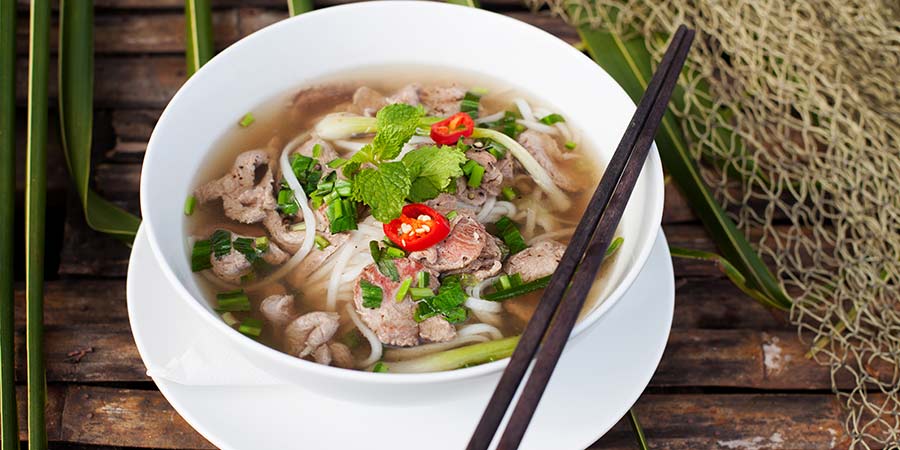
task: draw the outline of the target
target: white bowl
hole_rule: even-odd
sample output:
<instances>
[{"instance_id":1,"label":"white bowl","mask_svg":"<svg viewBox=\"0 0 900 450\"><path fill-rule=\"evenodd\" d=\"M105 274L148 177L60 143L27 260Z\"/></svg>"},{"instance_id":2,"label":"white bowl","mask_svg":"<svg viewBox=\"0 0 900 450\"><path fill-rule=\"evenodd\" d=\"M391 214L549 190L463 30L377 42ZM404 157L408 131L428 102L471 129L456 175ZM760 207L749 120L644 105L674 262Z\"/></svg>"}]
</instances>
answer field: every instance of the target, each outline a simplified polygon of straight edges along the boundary
<instances>
[{"instance_id":1,"label":"white bowl","mask_svg":"<svg viewBox=\"0 0 900 450\"><path fill-rule=\"evenodd\" d=\"M151 137L143 165L141 192L142 214L152 248L165 273L195 315L200 316L254 364L281 379L306 386L325 394L361 401L401 403L433 400L435 392L454 392L448 384L460 384L476 378L499 374L508 362L504 360L454 371L420 374L379 374L338 369L298 359L247 338L225 324L207 303L191 269L182 203L190 193L195 174L214 149L213 143L227 131L243 113L270 99L324 76L366 66L404 65L453 66L498 80L556 107L579 130L604 166L610 158L636 107L611 77L582 53L542 30L507 17L477 9L442 3L381 1L331 7L288 19L248 36L220 53L185 83L165 109ZM602 289L594 289L594 294L606 297L574 328L573 337L594 324L626 291L646 262L661 222L663 203L663 175L658 155L652 151L619 226L625 241Z\"/></svg>"}]
</instances>

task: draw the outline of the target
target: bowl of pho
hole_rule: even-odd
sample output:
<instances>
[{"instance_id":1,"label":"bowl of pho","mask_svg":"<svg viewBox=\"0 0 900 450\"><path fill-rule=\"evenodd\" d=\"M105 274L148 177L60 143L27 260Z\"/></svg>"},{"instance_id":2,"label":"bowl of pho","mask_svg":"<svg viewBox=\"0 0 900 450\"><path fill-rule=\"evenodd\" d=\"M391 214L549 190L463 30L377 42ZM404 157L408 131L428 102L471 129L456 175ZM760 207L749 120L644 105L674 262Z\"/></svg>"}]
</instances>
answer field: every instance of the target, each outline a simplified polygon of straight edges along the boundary
<instances>
[{"instance_id":1,"label":"bowl of pho","mask_svg":"<svg viewBox=\"0 0 900 450\"><path fill-rule=\"evenodd\" d=\"M169 103L152 134L143 166L141 196L144 225L158 262L193 314L210 325L206 328L244 355L249 362L286 381L347 398L413 401L432 397L436 386L499 375L542 294L635 108L628 96L600 67L566 43L530 25L486 11L439 3L386 1L332 7L288 19L248 36L221 53L190 78ZM661 222L663 198L662 167L654 151L644 168L572 338L594 325L622 297L647 259ZM456 24L477 32L434 33L437 23Z\"/></svg>"}]
</instances>

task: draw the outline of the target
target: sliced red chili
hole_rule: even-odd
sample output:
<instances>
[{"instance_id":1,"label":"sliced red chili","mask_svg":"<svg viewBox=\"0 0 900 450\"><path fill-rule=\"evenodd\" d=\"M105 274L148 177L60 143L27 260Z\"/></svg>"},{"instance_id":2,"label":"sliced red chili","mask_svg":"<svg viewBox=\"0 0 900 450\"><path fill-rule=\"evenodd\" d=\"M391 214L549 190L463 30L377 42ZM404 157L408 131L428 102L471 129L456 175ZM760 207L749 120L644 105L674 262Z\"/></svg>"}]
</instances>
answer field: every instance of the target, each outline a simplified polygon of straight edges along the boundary
<instances>
[{"instance_id":1,"label":"sliced red chili","mask_svg":"<svg viewBox=\"0 0 900 450\"><path fill-rule=\"evenodd\" d=\"M455 145L461 137L467 137L471 136L474 130L474 121L470 115L464 112L460 112L432 125L430 135L435 142L440 145Z\"/></svg>"},{"instance_id":2,"label":"sliced red chili","mask_svg":"<svg viewBox=\"0 0 900 450\"><path fill-rule=\"evenodd\" d=\"M446 238L450 231L449 222L445 217L426 205L417 203L404 206L401 216L382 226L385 234L392 242L409 252L423 250L432 246Z\"/></svg>"}]
</instances>

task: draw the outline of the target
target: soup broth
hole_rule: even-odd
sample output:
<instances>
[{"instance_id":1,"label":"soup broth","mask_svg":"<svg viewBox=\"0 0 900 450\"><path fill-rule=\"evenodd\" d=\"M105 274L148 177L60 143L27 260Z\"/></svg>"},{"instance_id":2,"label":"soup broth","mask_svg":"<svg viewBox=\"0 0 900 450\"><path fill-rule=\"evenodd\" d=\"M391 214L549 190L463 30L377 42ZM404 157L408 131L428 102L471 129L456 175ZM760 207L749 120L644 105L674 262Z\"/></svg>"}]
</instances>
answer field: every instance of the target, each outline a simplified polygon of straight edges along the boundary
<instances>
[{"instance_id":1,"label":"soup broth","mask_svg":"<svg viewBox=\"0 0 900 450\"><path fill-rule=\"evenodd\" d=\"M215 150L196 177L194 203L185 231L193 243L194 269L223 320L250 337L295 356L338 367L391 372L431 369L405 364L429 354L467 346L475 350L483 342L520 335L583 212L601 172L575 128L565 122L565 111L480 76L441 69L390 67L355 71L319 80L279 98L268 100L250 113L235 111L236 125L214 144ZM286 160L292 170L288 173L281 167Z\"/></svg>"}]
</instances>

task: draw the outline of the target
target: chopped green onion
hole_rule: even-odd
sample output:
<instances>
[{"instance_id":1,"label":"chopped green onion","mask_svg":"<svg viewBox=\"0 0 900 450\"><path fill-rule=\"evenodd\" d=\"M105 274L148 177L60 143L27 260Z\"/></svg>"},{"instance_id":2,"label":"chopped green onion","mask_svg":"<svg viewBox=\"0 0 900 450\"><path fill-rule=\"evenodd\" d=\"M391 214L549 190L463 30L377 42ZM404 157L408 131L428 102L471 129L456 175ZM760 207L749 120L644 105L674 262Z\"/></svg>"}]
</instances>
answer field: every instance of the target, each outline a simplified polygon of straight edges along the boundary
<instances>
[{"instance_id":1,"label":"chopped green onion","mask_svg":"<svg viewBox=\"0 0 900 450\"><path fill-rule=\"evenodd\" d=\"M394 247L387 247L384 251L384 256L393 259L403 258L407 256L405 251L401 249Z\"/></svg>"},{"instance_id":2,"label":"chopped green onion","mask_svg":"<svg viewBox=\"0 0 900 450\"><path fill-rule=\"evenodd\" d=\"M344 180L338 180L335 182L334 191L343 197L350 197L352 190L352 183L348 181Z\"/></svg>"},{"instance_id":3,"label":"chopped green onion","mask_svg":"<svg viewBox=\"0 0 900 450\"><path fill-rule=\"evenodd\" d=\"M338 196L338 200L331 202L326 211L326 215L328 219L330 227L330 232L334 234L345 231L357 229L357 205L354 201L347 199L343 199Z\"/></svg>"},{"instance_id":4,"label":"chopped green onion","mask_svg":"<svg viewBox=\"0 0 900 450\"><path fill-rule=\"evenodd\" d=\"M227 255L231 252L232 244L230 231L218 229L214 232L210 238L212 244L214 256L218 259Z\"/></svg>"},{"instance_id":5,"label":"chopped green onion","mask_svg":"<svg viewBox=\"0 0 900 450\"><path fill-rule=\"evenodd\" d=\"M374 309L380 308L383 297L383 289L378 286L361 279L360 282L360 288L362 299L362 304L365 308Z\"/></svg>"},{"instance_id":6,"label":"chopped green onion","mask_svg":"<svg viewBox=\"0 0 900 450\"><path fill-rule=\"evenodd\" d=\"M472 87L469 92L480 97L481 97L485 95L490 91L486 88L484 87L475 86L477 87Z\"/></svg>"},{"instance_id":7,"label":"chopped green onion","mask_svg":"<svg viewBox=\"0 0 900 450\"><path fill-rule=\"evenodd\" d=\"M376 266L383 275L389 278L393 281L400 281L399 274L397 267L390 258L385 258L384 255L385 251L380 248L378 241L372 241L369 242L370 253Z\"/></svg>"},{"instance_id":8,"label":"chopped green onion","mask_svg":"<svg viewBox=\"0 0 900 450\"><path fill-rule=\"evenodd\" d=\"M233 244L233 248L237 251L242 254L252 263L259 257L259 252L256 247L255 239L241 237L234 240Z\"/></svg>"},{"instance_id":9,"label":"chopped green onion","mask_svg":"<svg viewBox=\"0 0 900 450\"><path fill-rule=\"evenodd\" d=\"M510 186L505 187L500 190L502 195L507 201L511 201L515 199L517 195L517 193L514 188Z\"/></svg>"},{"instance_id":10,"label":"chopped green onion","mask_svg":"<svg viewBox=\"0 0 900 450\"><path fill-rule=\"evenodd\" d=\"M417 273L417 286L420 288L427 288L430 283L430 273L426 271L421 271Z\"/></svg>"},{"instance_id":11,"label":"chopped green onion","mask_svg":"<svg viewBox=\"0 0 900 450\"><path fill-rule=\"evenodd\" d=\"M546 287L550 280L551 276L550 275L503 290L481 296L484 300L495 301L500 301L526 294Z\"/></svg>"},{"instance_id":12,"label":"chopped green onion","mask_svg":"<svg viewBox=\"0 0 900 450\"><path fill-rule=\"evenodd\" d=\"M469 159L462 167L462 170L464 174L468 176L472 171L474 167L479 166L479 164L474 160Z\"/></svg>"},{"instance_id":13,"label":"chopped green onion","mask_svg":"<svg viewBox=\"0 0 900 450\"><path fill-rule=\"evenodd\" d=\"M269 240L267 236L256 237L255 242L257 250L262 251L260 252L265 252L268 250L269 246Z\"/></svg>"},{"instance_id":14,"label":"chopped green onion","mask_svg":"<svg viewBox=\"0 0 900 450\"><path fill-rule=\"evenodd\" d=\"M477 119L478 115L480 99L481 95L474 91L470 91L465 94L460 106L460 111L469 114L473 119Z\"/></svg>"},{"instance_id":15,"label":"chopped green onion","mask_svg":"<svg viewBox=\"0 0 900 450\"><path fill-rule=\"evenodd\" d=\"M228 311L221 314L221 317L226 324L232 327L236 326L235 325L240 323L238 319L236 318L232 312Z\"/></svg>"},{"instance_id":16,"label":"chopped green onion","mask_svg":"<svg viewBox=\"0 0 900 450\"><path fill-rule=\"evenodd\" d=\"M184 214L187 216L191 216L195 209L196 203L196 199L193 195L189 195L186 199L184 205Z\"/></svg>"},{"instance_id":17,"label":"chopped green onion","mask_svg":"<svg viewBox=\"0 0 900 450\"><path fill-rule=\"evenodd\" d=\"M328 247L330 243L326 238L321 235L317 234L314 241L316 246L319 250L323 250Z\"/></svg>"},{"instance_id":18,"label":"chopped green onion","mask_svg":"<svg viewBox=\"0 0 900 450\"><path fill-rule=\"evenodd\" d=\"M613 255L620 248L624 241L623 237L620 236L615 238L610 244L605 254L605 257L609 257Z\"/></svg>"},{"instance_id":19,"label":"chopped green onion","mask_svg":"<svg viewBox=\"0 0 900 450\"><path fill-rule=\"evenodd\" d=\"M495 288L499 291L507 290L512 287L509 276L507 275L500 276L495 284Z\"/></svg>"},{"instance_id":20,"label":"chopped green onion","mask_svg":"<svg viewBox=\"0 0 900 450\"><path fill-rule=\"evenodd\" d=\"M565 119L560 114L552 113L540 119L540 123L541 122L547 125L552 125L559 122L565 122Z\"/></svg>"},{"instance_id":21,"label":"chopped green onion","mask_svg":"<svg viewBox=\"0 0 900 450\"><path fill-rule=\"evenodd\" d=\"M297 214L299 210L299 206L295 199L293 191L288 188L283 188L279 190L277 197L277 208L283 215L290 216Z\"/></svg>"},{"instance_id":22,"label":"chopped green onion","mask_svg":"<svg viewBox=\"0 0 900 450\"><path fill-rule=\"evenodd\" d=\"M446 216L446 217L448 220L449 221L454 219L458 214L459 213L455 210L451 210L453 211L448 212Z\"/></svg>"},{"instance_id":23,"label":"chopped green onion","mask_svg":"<svg viewBox=\"0 0 900 450\"><path fill-rule=\"evenodd\" d=\"M191 263L193 272L201 271L212 267L211 260L212 248L212 244L210 240L199 240L194 243L192 251Z\"/></svg>"},{"instance_id":24,"label":"chopped green onion","mask_svg":"<svg viewBox=\"0 0 900 450\"><path fill-rule=\"evenodd\" d=\"M377 373L385 373L389 370L387 365L382 362L378 361L373 367L372 372Z\"/></svg>"},{"instance_id":25,"label":"chopped green onion","mask_svg":"<svg viewBox=\"0 0 900 450\"><path fill-rule=\"evenodd\" d=\"M402 282L396 294L395 298L397 302L401 302L404 299L410 288L412 283L412 278L407 276Z\"/></svg>"},{"instance_id":26,"label":"chopped green onion","mask_svg":"<svg viewBox=\"0 0 900 450\"><path fill-rule=\"evenodd\" d=\"M520 273L515 273L509 276L509 278L512 286L517 286L523 284L523 280Z\"/></svg>"},{"instance_id":27,"label":"chopped green onion","mask_svg":"<svg viewBox=\"0 0 900 450\"><path fill-rule=\"evenodd\" d=\"M326 164L329 168L336 169L340 168L348 162L348 160L343 158L336 158L331 161L330 161Z\"/></svg>"},{"instance_id":28,"label":"chopped green onion","mask_svg":"<svg viewBox=\"0 0 900 450\"><path fill-rule=\"evenodd\" d=\"M418 287L414 287L409 289L409 293L414 300L416 300L429 297L433 297L435 294L431 289L427 288Z\"/></svg>"},{"instance_id":29,"label":"chopped green onion","mask_svg":"<svg viewBox=\"0 0 900 450\"><path fill-rule=\"evenodd\" d=\"M248 127L255 122L255 118L252 113L248 112L242 118L239 122L240 126L245 128Z\"/></svg>"},{"instance_id":30,"label":"chopped green onion","mask_svg":"<svg viewBox=\"0 0 900 450\"><path fill-rule=\"evenodd\" d=\"M480 187L485 171L484 167L476 163L476 165L472 169L469 175L467 185L472 188L476 188Z\"/></svg>"},{"instance_id":31,"label":"chopped green onion","mask_svg":"<svg viewBox=\"0 0 900 450\"><path fill-rule=\"evenodd\" d=\"M496 223L497 228L501 238L510 250L510 254L514 254L524 250L527 246L521 234L516 226L509 218L504 216L499 219Z\"/></svg>"},{"instance_id":32,"label":"chopped green onion","mask_svg":"<svg viewBox=\"0 0 900 450\"><path fill-rule=\"evenodd\" d=\"M313 158L317 158L321 157L322 152L322 148L321 144L317 143L313 146L312 152L312 156Z\"/></svg>"},{"instance_id":33,"label":"chopped green onion","mask_svg":"<svg viewBox=\"0 0 900 450\"><path fill-rule=\"evenodd\" d=\"M306 224L305 222L301 222L291 226L291 231L305 231L306 229Z\"/></svg>"},{"instance_id":34,"label":"chopped green onion","mask_svg":"<svg viewBox=\"0 0 900 450\"><path fill-rule=\"evenodd\" d=\"M262 332L263 324L261 320L253 318L246 318L240 325L238 329L242 334L255 338L260 336Z\"/></svg>"},{"instance_id":35,"label":"chopped green onion","mask_svg":"<svg viewBox=\"0 0 900 450\"><path fill-rule=\"evenodd\" d=\"M216 310L220 312L235 311L250 311L251 307L249 299L242 289L235 290L219 293L216 295L217 303Z\"/></svg>"},{"instance_id":36,"label":"chopped green onion","mask_svg":"<svg viewBox=\"0 0 900 450\"><path fill-rule=\"evenodd\" d=\"M574 150L577 146L577 143L573 141L568 141L565 143L565 147L570 150Z\"/></svg>"}]
</instances>

